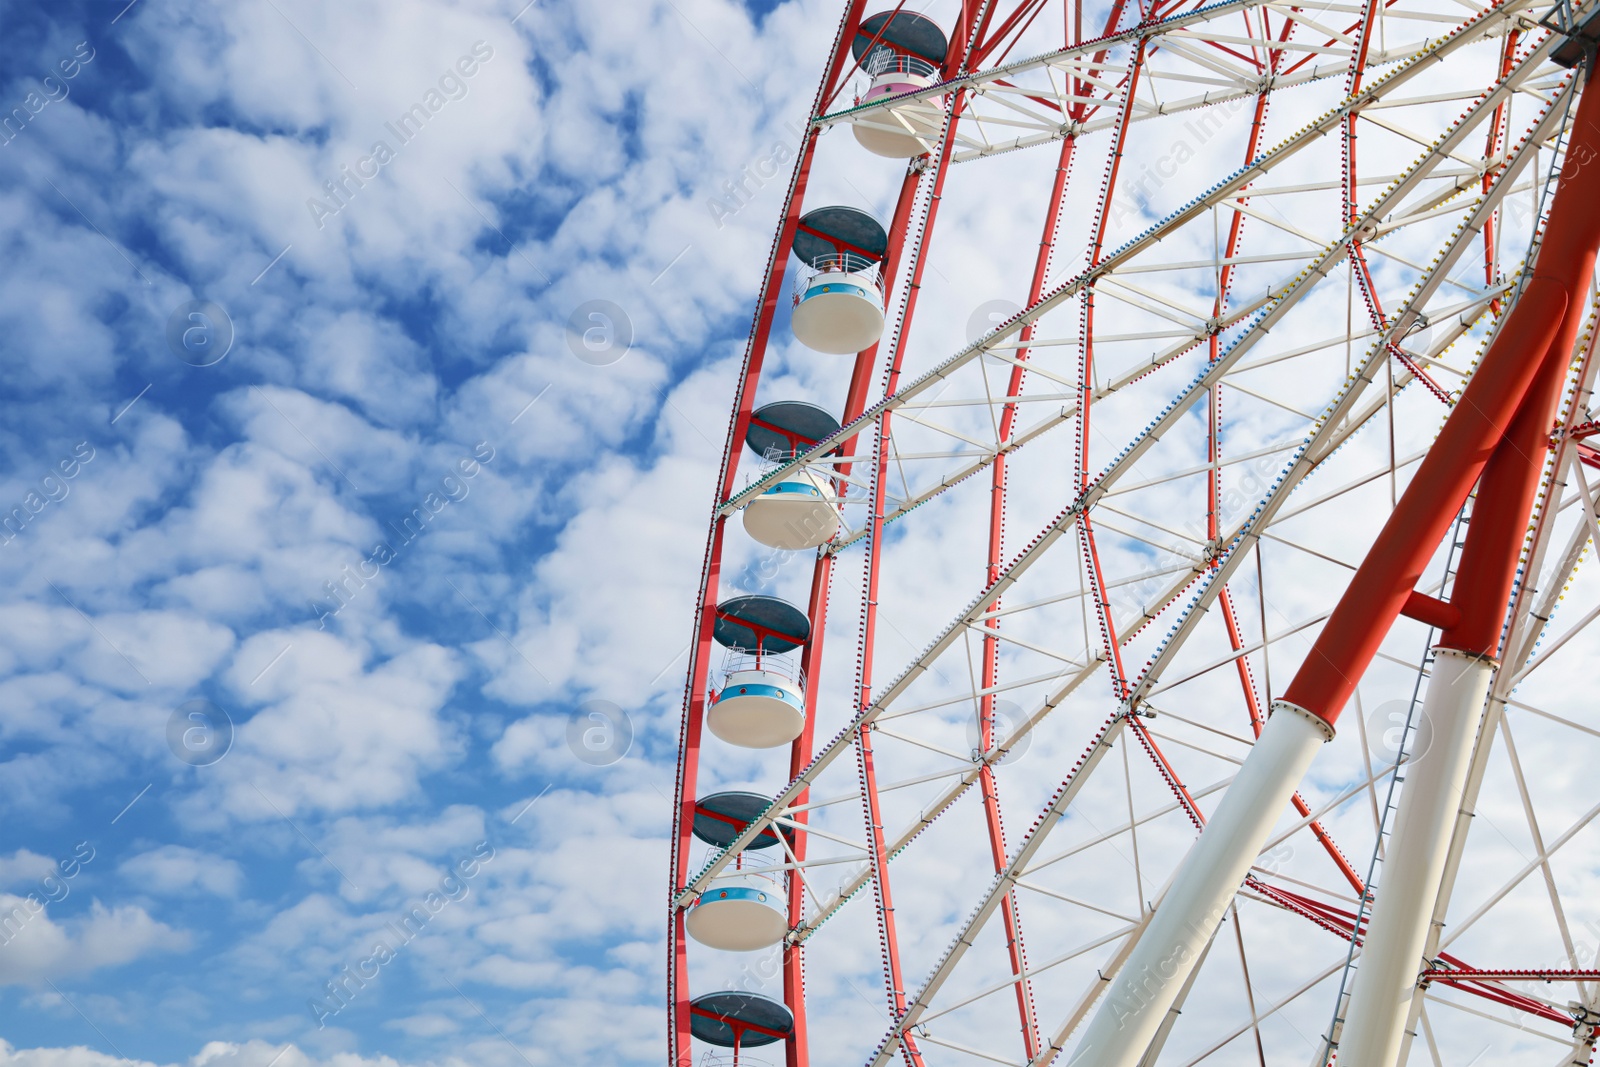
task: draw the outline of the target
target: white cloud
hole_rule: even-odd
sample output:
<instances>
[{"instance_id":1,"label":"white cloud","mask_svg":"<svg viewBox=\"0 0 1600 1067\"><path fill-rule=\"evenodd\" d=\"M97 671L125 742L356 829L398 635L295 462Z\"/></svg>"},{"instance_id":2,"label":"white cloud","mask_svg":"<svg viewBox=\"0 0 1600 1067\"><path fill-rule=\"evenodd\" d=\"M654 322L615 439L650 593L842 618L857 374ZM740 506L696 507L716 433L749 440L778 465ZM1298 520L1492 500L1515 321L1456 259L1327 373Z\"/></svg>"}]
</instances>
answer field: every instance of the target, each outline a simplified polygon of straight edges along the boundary
<instances>
[{"instance_id":1,"label":"white cloud","mask_svg":"<svg viewBox=\"0 0 1600 1067\"><path fill-rule=\"evenodd\" d=\"M253 687L240 672L233 674L236 699L259 707L239 730L234 752L216 766L219 773L186 810L192 818L214 823L219 799L236 818L275 821L307 811L339 811L398 802L415 795L420 775L458 759L461 742L454 727L438 714L461 673L455 655L440 646L400 640L382 651L307 629L295 635L293 649Z\"/></svg>"},{"instance_id":2,"label":"white cloud","mask_svg":"<svg viewBox=\"0 0 1600 1067\"><path fill-rule=\"evenodd\" d=\"M189 946L189 935L155 920L141 907L126 905L109 908L95 900L87 914L58 921L52 919L43 896L26 897L0 893L0 919L5 923L7 940L0 948L0 985L29 984L119 966L156 952L181 951Z\"/></svg>"},{"instance_id":3,"label":"white cloud","mask_svg":"<svg viewBox=\"0 0 1600 1067\"><path fill-rule=\"evenodd\" d=\"M243 871L238 862L194 849L175 845L166 845L130 857L119 865L118 871L136 891L159 895L198 891L228 898L237 895L243 883Z\"/></svg>"},{"instance_id":4,"label":"white cloud","mask_svg":"<svg viewBox=\"0 0 1600 1067\"><path fill-rule=\"evenodd\" d=\"M23 885L30 888L46 876L56 873L56 860L24 849L18 849L9 856L0 856L0 888L13 889Z\"/></svg>"},{"instance_id":5,"label":"white cloud","mask_svg":"<svg viewBox=\"0 0 1600 1067\"><path fill-rule=\"evenodd\" d=\"M403 1062L409 1067L455 1067L465 1062L455 1057L432 1060L400 1061L387 1056L366 1057L350 1053L335 1053L314 1058L296 1045L282 1046L256 1040L241 1042L210 1041L188 1059L160 1066L151 1061L126 1059L80 1046L65 1048L19 1048L0 1038L0 1067L264 1067L271 1062L288 1067L400 1067Z\"/></svg>"},{"instance_id":6,"label":"white cloud","mask_svg":"<svg viewBox=\"0 0 1600 1067\"><path fill-rule=\"evenodd\" d=\"M780 176L720 228L706 205L802 117L839 5L791 0L754 23L741 6L704 0L608 5L505 4L366 3L138 4L111 31L137 74L126 88L95 64L117 106L56 105L6 157L7 309L0 309L17 393L0 502L15 501L73 442L92 439L98 455L14 544L0 549L0 738L7 750L0 800L40 833L105 822L142 787L113 887L139 900L35 923L0 954L7 982L101 971L130 960L209 1035L285 1034L281 1067L399 1067L397 1060L345 1051L403 1038L407 1062L523 1063L439 977L500 999L489 1010L535 1063L648 1062L659 1057L667 800L694 592L737 362L784 182ZM952 174L908 357L908 374L953 351L976 304L1025 289L1054 147L966 166ZM980 581L984 483L979 477L896 528L885 576L878 684L886 682ZM441 864L487 836L501 851L414 955L419 992L312 1044L301 1003L396 909L437 882ZM895 862L900 907L923 918L907 958L937 951L988 861L947 818ZM320 631L308 601L360 560L477 440L498 451L462 499ZM480 38L495 57L320 230L305 206ZM865 892L813 948L813 1001L863 1033L877 1021L849 981L876 995L876 942ZM807 203L856 203L886 215L904 167L868 157L839 129L824 136ZM1015 455L1007 543L1020 546L1072 493L1066 429ZM1004 779L1013 828L1077 754L1077 729L1105 712L1103 674ZM217 368L188 368L166 352L161 331L173 306L200 293L223 302L235 320L236 347ZM203 692L227 706L236 723L233 751L207 769L175 765L162 734L173 705ZM805 397L838 411L849 364L800 350L778 323L759 398ZM624 763L592 769L567 752L564 715L589 696L615 701L633 718L635 746ZM820 737L849 711L859 552L837 574ZM595 297L621 304L634 330L634 348L614 367L590 367L566 351L566 316ZM192 893L247 898L207 930L208 969L163 969L157 953L184 947L186 934L160 920ZM700 783L776 789L783 761L707 743ZM0 1046L0 1067L121 1067L126 1061L89 1050ZM1076 262L1097 167L1084 141L1056 273ZM283 1045L216 1041L184 1063L267 1067ZM0 888L23 889L52 846L34 838L0 864ZM1181 850L1182 821L1141 838L1152 870ZM1142 400L1097 422L1096 449L1146 420ZM723 573L725 595L756 554L734 522ZM809 561L788 559L771 588L803 597ZM1039 943L1066 937L1042 906L1028 914ZM132 1003L139 983L110 976L95 996ZM696 953L696 989L733 968ZM1560 738L1528 737L1543 766L1560 761ZM1193 441L1175 433L1162 459L1180 467ZM847 804L832 830L858 837L859 810ZM960 751L963 725L953 714L936 739ZM1145 549L1123 544L1105 555L1125 570ZM558 783L510 829L506 822L551 779ZM1270 130L1309 105L1279 99ZM1252 221L1246 253L1273 249ZM1272 662L1279 685L1297 646ZM1363 841L1359 811L1339 831ZM857 788L848 758L836 793ZM220 1007L211 988L245 991Z\"/></svg>"},{"instance_id":7,"label":"white cloud","mask_svg":"<svg viewBox=\"0 0 1600 1067\"><path fill-rule=\"evenodd\" d=\"M386 1027L399 1031L413 1037L437 1037L459 1032L461 1026L454 1020L439 1014L426 1013L393 1020L385 1024Z\"/></svg>"}]
</instances>

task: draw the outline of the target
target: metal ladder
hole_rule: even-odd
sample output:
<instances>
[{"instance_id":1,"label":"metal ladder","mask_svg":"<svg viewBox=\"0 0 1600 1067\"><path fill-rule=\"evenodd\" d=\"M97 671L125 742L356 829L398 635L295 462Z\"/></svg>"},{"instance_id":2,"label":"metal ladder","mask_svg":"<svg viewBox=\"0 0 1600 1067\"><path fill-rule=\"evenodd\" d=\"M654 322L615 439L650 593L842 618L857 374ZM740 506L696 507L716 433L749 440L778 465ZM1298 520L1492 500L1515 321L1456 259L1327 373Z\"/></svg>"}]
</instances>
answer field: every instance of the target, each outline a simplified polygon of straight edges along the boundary
<instances>
[{"instance_id":1,"label":"metal ladder","mask_svg":"<svg viewBox=\"0 0 1600 1067\"><path fill-rule=\"evenodd\" d=\"M1393 817L1398 805L1400 786L1405 780L1404 765L1414 736L1417 711L1422 702L1422 684L1434 661L1433 645L1437 634L1436 628L1430 626L1414 683L1413 690L1379 822L1378 831L1365 880L1366 889L1359 904L1346 961L1343 969L1334 1015L1327 1032L1320 1039L1311 1067L1328 1067L1336 1058L1338 1045L1353 989L1353 979L1356 969L1356 951L1376 896L1378 878L1388 839L1392 834ZM1456 568L1476 494L1475 491L1464 505L1452 530L1440 598L1447 600L1456 576Z\"/></svg>"}]
</instances>

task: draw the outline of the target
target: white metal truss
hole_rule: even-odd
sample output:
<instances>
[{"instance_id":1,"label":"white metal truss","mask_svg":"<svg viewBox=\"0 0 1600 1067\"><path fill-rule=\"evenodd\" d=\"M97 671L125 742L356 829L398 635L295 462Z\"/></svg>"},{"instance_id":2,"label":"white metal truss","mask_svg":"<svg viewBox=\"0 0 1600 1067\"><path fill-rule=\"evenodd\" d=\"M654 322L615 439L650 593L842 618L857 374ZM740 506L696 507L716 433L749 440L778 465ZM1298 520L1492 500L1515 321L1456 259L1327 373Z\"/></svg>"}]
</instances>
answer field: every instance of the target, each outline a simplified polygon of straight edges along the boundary
<instances>
[{"instance_id":1,"label":"white metal truss","mask_svg":"<svg viewBox=\"0 0 1600 1067\"><path fill-rule=\"evenodd\" d=\"M777 865L805 879L808 907L784 946L807 952L809 997L847 1015L868 888L874 876L850 753L870 730L900 923L911 928L903 1015L854 1020L839 1052L878 1067L918 1046L924 1063L1069 1063L1077 1030L1123 962L1189 843L1253 742L1253 718L1293 670L1515 298L1561 156L1575 79L1552 63L1538 4L1401 1L1382 7L1383 40L1367 52L1360 89L1337 99L1368 5L1230 1L1137 23L1108 37L963 74L925 90L820 116L819 128L925 121L960 100L952 163L1075 143L1081 170L1118 165L1137 180L1172 153L1140 139L1312 92L1320 111L1290 131L1273 126L1252 159L1196 154L1186 196L1153 179L1103 249L1067 250L1040 298L981 339L958 347L906 328L928 358L833 436L722 501L724 518L802 467L837 478L846 528L822 551L847 568L869 535L870 451L882 432L888 529L877 673L889 681L854 708L841 679L818 706L830 735L763 813L673 892L683 909L770 825L812 835L809 854ZM1600 913L1577 901L1586 878L1564 859L1600 856L1599 810L1554 788L1551 752L1600 753L1600 726L1567 679L1596 644L1600 577L1580 567L1600 529L1600 453L1589 452L1593 338L1581 342L1515 600L1436 919L1445 925L1428 949L1489 969L1522 966L1505 925L1536 911L1557 954L1537 965L1580 972L1600 958ZM1313 1057L1348 946L1380 786L1396 768L1382 756L1386 699L1411 684L1425 627L1403 620L1362 688L1339 754L1273 836L1180 1005L1146 1058L1149 1063L1280 1063ZM1411 1063L1470 1061L1472 1039L1577 1057L1594 1038L1551 1017L1600 1012L1600 981L1574 982L1560 994L1509 978L1500 1001L1436 983L1418 989ZM950 605L920 587L918 573L956 567L955 534L989 512L987 476L1002 456L1011 482L1006 524L1031 534L990 576L970 569L965 602ZM999 871L974 843L979 796L992 777L1014 821ZM1027 968L1007 970L997 916L1009 900L1029 918ZM1012 705L988 747L971 745L965 727L987 698ZM1031 1035L993 1024L1000 1003L1021 996L1037 1008ZM1363 164L1348 184L1339 175L1352 119ZM997 650L999 682L985 686L979 667L986 637ZM1252 64L1275 50L1299 66L1281 78ZM835 619L858 606L836 588ZM1227 254L1221 238L1237 226L1246 236Z\"/></svg>"}]
</instances>

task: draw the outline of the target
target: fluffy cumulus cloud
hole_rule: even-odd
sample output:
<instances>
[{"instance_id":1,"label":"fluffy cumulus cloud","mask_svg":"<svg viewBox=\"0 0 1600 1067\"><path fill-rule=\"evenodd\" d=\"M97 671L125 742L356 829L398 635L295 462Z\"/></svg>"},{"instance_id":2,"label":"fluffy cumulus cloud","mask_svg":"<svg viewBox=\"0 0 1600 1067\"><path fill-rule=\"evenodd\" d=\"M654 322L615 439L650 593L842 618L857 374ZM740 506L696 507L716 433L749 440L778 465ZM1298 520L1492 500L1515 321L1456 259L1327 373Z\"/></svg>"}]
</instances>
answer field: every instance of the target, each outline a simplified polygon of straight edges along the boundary
<instances>
[{"instance_id":1,"label":"fluffy cumulus cloud","mask_svg":"<svg viewBox=\"0 0 1600 1067\"><path fill-rule=\"evenodd\" d=\"M193 1055L160 1067L247 1067L271 1059L291 1067L400 1067L400 1061L386 1056L367 1057L350 1053L340 1053L322 1057L311 1056L294 1046L275 1046L263 1041L231 1042L211 1041ZM130 1059L84 1047L19 1049L0 1039L0 1063L8 1067L157 1067L156 1061ZM445 1067L452 1067L464 1061L451 1058L434 1061L418 1061Z\"/></svg>"},{"instance_id":2,"label":"fluffy cumulus cloud","mask_svg":"<svg viewBox=\"0 0 1600 1067\"><path fill-rule=\"evenodd\" d=\"M417 0L339 5L253 0L240 4L3 4L0 150L7 425L0 433L0 813L15 832L0 860L0 1065L22 1067L138 1064L349 1067L468 1063L648 1062L659 1049L660 923L675 698L707 504L755 275L779 191L730 216L721 182L764 153L802 113L834 14L818 3L565 5ZM594 698L626 710L630 749L620 764L582 760L568 746L567 721ZM572 351L567 319L604 300L615 352Z\"/></svg>"},{"instance_id":3,"label":"fluffy cumulus cloud","mask_svg":"<svg viewBox=\"0 0 1600 1067\"><path fill-rule=\"evenodd\" d=\"M109 908L96 901L85 914L58 923L50 917L48 903L42 903L38 894L24 896L0 895L0 920L5 932L4 956L0 960L0 980L9 985L28 985L118 966L151 954L184 949L189 944L187 935L152 918L142 907L127 905Z\"/></svg>"},{"instance_id":4,"label":"fluffy cumulus cloud","mask_svg":"<svg viewBox=\"0 0 1600 1067\"><path fill-rule=\"evenodd\" d=\"M237 862L202 851L175 845L165 845L134 855L119 865L118 872L133 884L156 894L199 891L225 896L237 895L242 883L242 869Z\"/></svg>"}]
</instances>

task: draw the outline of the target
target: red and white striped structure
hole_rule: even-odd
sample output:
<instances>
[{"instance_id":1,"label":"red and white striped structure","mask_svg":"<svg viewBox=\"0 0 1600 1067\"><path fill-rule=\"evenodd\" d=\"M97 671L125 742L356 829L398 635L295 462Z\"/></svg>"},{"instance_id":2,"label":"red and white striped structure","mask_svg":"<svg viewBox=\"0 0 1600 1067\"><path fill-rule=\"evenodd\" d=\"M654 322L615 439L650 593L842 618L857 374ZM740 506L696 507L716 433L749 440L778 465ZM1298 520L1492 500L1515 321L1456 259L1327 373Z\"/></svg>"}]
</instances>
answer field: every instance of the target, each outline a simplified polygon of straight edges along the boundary
<instances>
[{"instance_id":1,"label":"red and white striped structure","mask_svg":"<svg viewBox=\"0 0 1600 1067\"><path fill-rule=\"evenodd\" d=\"M1570 37L1598 9L1511 0L1145 1L938 0L918 10L949 38L941 67L893 96L869 90L907 4L850 0L833 44L784 204L736 392L705 556L680 742L669 901L669 1060L699 1063L695 998L736 986L780 1003L786 1064L1274 1064L1590 1063L1600 1031L1599 709L1585 667L1600 650L1600 576L1581 566L1600 525L1593 470L1594 268L1600 241L1600 103ZM880 342L849 360L809 352L788 337L783 296L809 188L887 190L896 178L880 274L886 326ZM717 611L760 570L762 588L806 612L804 723L787 756L724 745L704 728L715 675ZM788 925L772 978L687 936L685 915L777 828ZM842 522L830 542L761 568L738 512L797 474L833 487ZM838 433L760 470L743 445L755 407L806 399L840 416ZM696 840L697 799L733 786L773 798L725 847ZM1016 309L972 332L967 320L993 299ZM923 148L903 169L882 147ZM814 396L773 392L828 378Z\"/></svg>"}]
</instances>

